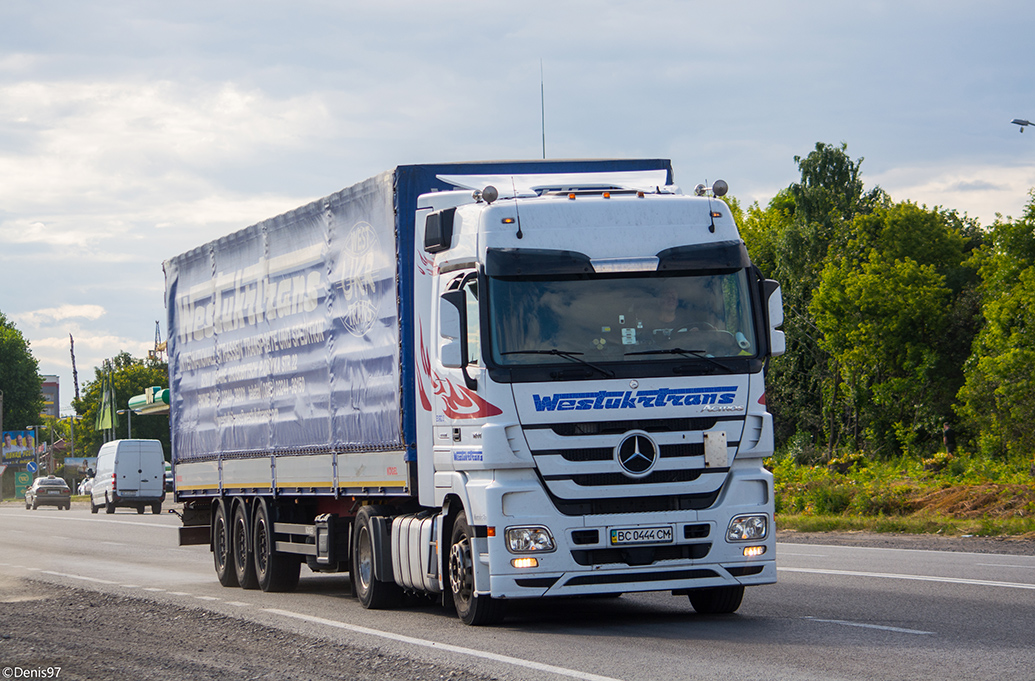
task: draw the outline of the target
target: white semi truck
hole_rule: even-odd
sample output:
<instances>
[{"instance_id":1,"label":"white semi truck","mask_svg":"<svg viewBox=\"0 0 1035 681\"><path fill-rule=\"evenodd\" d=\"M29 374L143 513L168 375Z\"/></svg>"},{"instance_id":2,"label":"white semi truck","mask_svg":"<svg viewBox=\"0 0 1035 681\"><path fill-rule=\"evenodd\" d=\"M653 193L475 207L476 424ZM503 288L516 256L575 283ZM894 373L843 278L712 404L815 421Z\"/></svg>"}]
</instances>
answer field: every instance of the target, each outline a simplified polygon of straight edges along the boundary
<instances>
[{"instance_id":1,"label":"white semi truck","mask_svg":"<svg viewBox=\"0 0 1035 681\"><path fill-rule=\"evenodd\" d=\"M686 596L699 613L735 612L747 586L776 582L772 476L762 465L773 449L771 417L765 407L766 361L784 350L780 288L754 268L725 202L725 182L681 194L666 160L500 162L401 166L323 199L196 248L165 263L175 500L185 503L180 544L209 544L221 584L274 591L296 588L302 562L315 571L349 571L354 592L365 608L389 608L406 591L441 598L468 625L500 621L507 600L660 591Z\"/></svg>"}]
</instances>

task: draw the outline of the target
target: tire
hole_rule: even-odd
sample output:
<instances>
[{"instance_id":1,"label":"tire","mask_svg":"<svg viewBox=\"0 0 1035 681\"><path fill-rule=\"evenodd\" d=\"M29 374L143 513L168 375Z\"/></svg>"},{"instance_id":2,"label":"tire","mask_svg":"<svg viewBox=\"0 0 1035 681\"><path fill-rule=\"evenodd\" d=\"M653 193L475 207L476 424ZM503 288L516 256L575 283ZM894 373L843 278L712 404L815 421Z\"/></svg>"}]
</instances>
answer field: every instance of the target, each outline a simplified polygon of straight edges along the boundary
<instances>
[{"instance_id":1,"label":"tire","mask_svg":"<svg viewBox=\"0 0 1035 681\"><path fill-rule=\"evenodd\" d=\"M688 595L691 605L698 614L729 614L735 612L741 605L745 587L741 585L734 585L693 590Z\"/></svg>"},{"instance_id":2,"label":"tire","mask_svg":"<svg viewBox=\"0 0 1035 681\"><path fill-rule=\"evenodd\" d=\"M243 503L238 503L233 513L232 524L230 528L230 542L236 574L237 583L244 589L257 589L259 585L255 570L254 554L250 549L249 542L251 527L248 522L248 517Z\"/></svg>"},{"instance_id":3,"label":"tire","mask_svg":"<svg viewBox=\"0 0 1035 681\"><path fill-rule=\"evenodd\" d=\"M106 500L105 507L105 512L108 514L114 514L116 509L115 503L109 500Z\"/></svg>"},{"instance_id":4,"label":"tire","mask_svg":"<svg viewBox=\"0 0 1035 681\"><path fill-rule=\"evenodd\" d=\"M161 514L162 510L162 502L156 502L151 505L152 514L157 515Z\"/></svg>"},{"instance_id":5,"label":"tire","mask_svg":"<svg viewBox=\"0 0 1035 681\"><path fill-rule=\"evenodd\" d=\"M275 538L273 530L274 516L272 512L273 505L260 496L254 508L252 522L253 549L255 572L259 587L265 592L282 592L294 590L297 586L300 574L301 561L297 555L280 553L275 550Z\"/></svg>"},{"instance_id":6,"label":"tire","mask_svg":"<svg viewBox=\"0 0 1035 681\"><path fill-rule=\"evenodd\" d=\"M475 594L473 533L467 521L465 512L461 512L456 518L452 530L447 568L447 572L450 590L457 615L464 624L475 626L487 625L500 622L505 614L505 602L488 596Z\"/></svg>"},{"instance_id":7,"label":"tire","mask_svg":"<svg viewBox=\"0 0 1035 681\"><path fill-rule=\"evenodd\" d=\"M140 505L136 507L137 513L142 515L145 511L145 507L142 505Z\"/></svg>"},{"instance_id":8,"label":"tire","mask_svg":"<svg viewBox=\"0 0 1035 681\"><path fill-rule=\"evenodd\" d=\"M212 543L214 566L218 580L223 587L234 587L238 585L230 542L231 530L227 518L225 503L220 503L217 508L212 522Z\"/></svg>"},{"instance_id":9,"label":"tire","mask_svg":"<svg viewBox=\"0 0 1035 681\"><path fill-rule=\"evenodd\" d=\"M97 514L99 509L99 507L94 504L91 496L90 503L90 510L92 514Z\"/></svg>"},{"instance_id":10,"label":"tire","mask_svg":"<svg viewBox=\"0 0 1035 681\"><path fill-rule=\"evenodd\" d=\"M352 554L350 577L358 600L365 609L385 609L398 605L402 599L403 592L400 586L393 582L384 582L376 579L374 573L374 559L372 518L390 513L388 508L377 506L364 506L358 512L354 522Z\"/></svg>"},{"instance_id":11,"label":"tire","mask_svg":"<svg viewBox=\"0 0 1035 681\"><path fill-rule=\"evenodd\" d=\"M31 506L32 510L37 510L38 508L38 504L34 499Z\"/></svg>"}]
</instances>

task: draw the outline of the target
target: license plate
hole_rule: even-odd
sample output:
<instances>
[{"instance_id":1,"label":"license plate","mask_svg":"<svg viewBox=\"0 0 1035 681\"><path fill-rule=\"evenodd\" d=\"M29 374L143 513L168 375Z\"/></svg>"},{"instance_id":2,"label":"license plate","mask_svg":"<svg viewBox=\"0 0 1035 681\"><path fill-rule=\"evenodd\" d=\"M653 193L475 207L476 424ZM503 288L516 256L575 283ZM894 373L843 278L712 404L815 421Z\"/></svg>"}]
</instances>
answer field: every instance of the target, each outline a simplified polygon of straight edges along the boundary
<instances>
[{"instance_id":1,"label":"license plate","mask_svg":"<svg viewBox=\"0 0 1035 681\"><path fill-rule=\"evenodd\" d=\"M610 543L613 546L643 544L673 543L673 529L670 525L660 527L636 528L610 528Z\"/></svg>"}]
</instances>

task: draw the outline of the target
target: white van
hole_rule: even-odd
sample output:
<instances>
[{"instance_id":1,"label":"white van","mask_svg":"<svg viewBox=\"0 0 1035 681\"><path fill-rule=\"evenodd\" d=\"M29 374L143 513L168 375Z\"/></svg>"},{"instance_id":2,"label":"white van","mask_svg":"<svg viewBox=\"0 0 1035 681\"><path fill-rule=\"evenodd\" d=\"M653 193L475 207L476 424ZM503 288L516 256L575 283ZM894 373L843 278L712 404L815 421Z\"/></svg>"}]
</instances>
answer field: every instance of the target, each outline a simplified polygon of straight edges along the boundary
<instances>
[{"instance_id":1,"label":"white van","mask_svg":"<svg viewBox=\"0 0 1035 681\"><path fill-rule=\"evenodd\" d=\"M165 486L164 482L165 462L162 446L158 440L143 440L131 439L106 442L98 452L96 473L91 494L91 512L96 513L102 506L109 515L119 506L136 508L138 513L143 514L146 506L150 506L153 514L159 514L165 497Z\"/></svg>"}]
</instances>

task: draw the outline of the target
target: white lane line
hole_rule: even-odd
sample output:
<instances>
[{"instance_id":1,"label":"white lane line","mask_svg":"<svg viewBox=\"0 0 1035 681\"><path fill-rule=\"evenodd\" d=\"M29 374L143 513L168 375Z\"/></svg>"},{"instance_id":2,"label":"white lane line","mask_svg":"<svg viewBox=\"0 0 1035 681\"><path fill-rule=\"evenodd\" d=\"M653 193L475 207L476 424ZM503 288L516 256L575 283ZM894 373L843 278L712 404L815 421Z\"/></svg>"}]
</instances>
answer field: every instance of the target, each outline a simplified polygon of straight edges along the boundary
<instances>
[{"instance_id":1,"label":"white lane line","mask_svg":"<svg viewBox=\"0 0 1035 681\"><path fill-rule=\"evenodd\" d=\"M1026 565L1004 564L978 563L977 566L989 567L1004 568L1012 568L1031 569L1035 569L1035 565Z\"/></svg>"},{"instance_id":2,"label":"white lane line","mask_svg":"<svg viewBox=\"0 0 1035 681\"><path fill-rule=\"evenodd\" d=\"M802 619L817 622L838 624L840 625L901 633L919 635L934 635L935 632L923 631L883 625L868 624L864 623L839 620L823 619L806 616Z\"/></svg>"},{"instance_id":3,"label":"white lane line","mask_svg":"<svg viewBox=\"0 0 1035 681\"><path fill-rule=\"evenodd\" d=\"M1035 590L1035 584L956 578L952 578L932 576L866 572L856 571L778 567L777 571L840 576L850 576L935 582L977 586L986 586Z\"/></svg>"},{"instance_id":4,"label":"white lane line","mask_svg":"<svg viewBox=\"0 0 1035 681\"><path fill-rule=\"evenodd\" d=\"M236 601L229 601L225 603L228 605L240 607L247 607L251 605L252 604L244 602Z\"/></svg>"},{"instance_id":5,"label":"white lane line","mask_svg":"<svg viewBox=\"0 0 1035 681\"><path fill-rule=\"evenodd\" d=\"M218 601L223 599L218 597L204 596L199 596L195 595L194 598L198 600L207 601Z\"/></svg>"},{"instance_id":6,"label":"white lane line","mask_svg":"<svg viewBox=\"0 0 1035 681\"><path fill-rule=\"evenodd\" d=\"M191 594L186 592L172 591L167 593L171 594L169 595L182 596L190 596Z\"/></svg>"},{"instance_id":7,"label":"white lane line","mask_svg":"<svg viewBox=\"0 0 1035 681\"><path fill-rule=\"evenodd\" d=\"M47 516L34 516L34 518L38 518L50 520L67 520L72 521L132 525L154 528L161 528L175 530L179 529L180 525L168 525L157 523L153 523L134 521L129 521L101 518L85 518L73 516ZM24 533L19 530L9 530L10 531ZM0 515L8 515L1 512Z\"/></svg>"},{"instance_id":8,"label":"white lane line","mask_svg":"<svg viewBox=\"0 0 1035 681\"><path fill-rule=\"evenodd\" d=\"M62 577L104 584L113 585L117 584L117 582L101 579L72 574L53 571L43 571L43 574L47 574Z\"/></svg>"},{"instance_id":9,"label":"white lane line","mask_svg":"<svg viewBox=\"0 0 1035 681\"><path fill-rule=\"evenodd\" d=\"M162 588L152 587L145 587L141 590L149 592L163 592L166 590Z\"/></svg>"},{"instance_id":10,"label":"white lane line","mask_svg":"<svg viewBox=\"0 0 1035 681\"><path fill-rule=\"evenodd\" d=\"M456 653L473 657L486 659L529 669L537 670L586 681L619 681L611 677L603 676L494 653L468 648L377 630L318 617L306 615L278 609L265 609L266 612L358 633L424 647Z\"/></svg>"}]
</instances>

